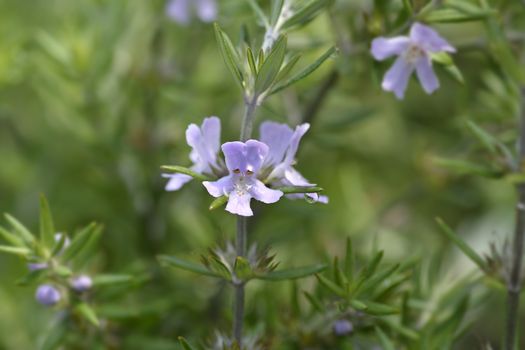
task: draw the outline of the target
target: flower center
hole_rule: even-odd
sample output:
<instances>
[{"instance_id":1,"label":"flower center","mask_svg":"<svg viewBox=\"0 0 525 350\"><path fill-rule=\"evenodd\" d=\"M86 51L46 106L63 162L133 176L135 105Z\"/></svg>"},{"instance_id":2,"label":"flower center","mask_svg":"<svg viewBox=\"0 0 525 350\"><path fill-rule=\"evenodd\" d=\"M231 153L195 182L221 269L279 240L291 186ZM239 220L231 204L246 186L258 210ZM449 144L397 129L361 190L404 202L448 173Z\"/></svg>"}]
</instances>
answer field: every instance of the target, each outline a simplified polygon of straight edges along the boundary
<instances>
[{"instance_id":1,"label":"flower center","mask_svg":"<svg viewBox=\"0 0 525 350\"><path fill-rule=\"evenodd\" d=\"M252 183L252 179L249 177L242 175L238 176L237 176L234 182L234 190L237 195L240 196L247 194L253 185Z\"/></svg>"},{"instance_id":2,"label":"flower center","mask_svg":"<svg viewBox=\"0 0 525 350\"><path fill-rule=\"evenodd\" d=\"M404 57L407 62L412 64L414 63L420 58L425 56L425 53L419 46L415 45L410 45L408 49L406 51Z\"/></svg>"}]
</instances>

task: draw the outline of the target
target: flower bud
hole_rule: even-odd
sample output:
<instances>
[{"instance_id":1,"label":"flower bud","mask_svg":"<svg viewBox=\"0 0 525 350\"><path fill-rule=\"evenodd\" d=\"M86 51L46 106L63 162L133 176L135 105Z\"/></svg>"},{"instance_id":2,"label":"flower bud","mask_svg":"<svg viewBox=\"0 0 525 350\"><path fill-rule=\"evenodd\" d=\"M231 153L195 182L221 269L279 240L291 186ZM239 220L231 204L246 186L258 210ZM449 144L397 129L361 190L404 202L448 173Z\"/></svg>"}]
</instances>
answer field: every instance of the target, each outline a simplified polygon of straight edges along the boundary
<instances>
[{"instance_id":1,"label":"flower bud","mask_svg":"<svg viewBox=\"0 0 525 350\"><path fill-rule=\"evenodd\" d=\"M39 286L36 292L35 297L40 304L48 306L52 306L58 303L61 299L61 295L57 288L52 285L45 284Z\"/></svg>"},{"instance_id":2,"label":"flower bud","mask_svg":"<svg viewBox=\"0 0 525 350\"><path fill-rule=\"evenodd\" d=\"M45 269L49 268L47 263L40 262L42 263L28 263L27 266L30 272L31 270L31 272Z\"/></svg>"},{"instance_id":3,"label":"flower bud","mask_svg":"<svg viewBox=\"0 0 525 350\"><path fill-rule=\"evenodd\" d=\"M89 276L85 275L81 275L77 277L76 277L71 280L71 286L75 291L80 292L84 292L90 289L91 288L93 283L91 278Z\"/></svg>"},{"instance_id":4,"label":"flower bud","mask_svg":"<svg viewBox=\"0 0 525 350\"><path fill-rule=\"evenodd\" d=\"M336 336L344 336L350 334L353 330L353 326L351 322L345 319L341 319L343 320L337 320L333 325L333 330Z\"/></svg>"}]
</instances>

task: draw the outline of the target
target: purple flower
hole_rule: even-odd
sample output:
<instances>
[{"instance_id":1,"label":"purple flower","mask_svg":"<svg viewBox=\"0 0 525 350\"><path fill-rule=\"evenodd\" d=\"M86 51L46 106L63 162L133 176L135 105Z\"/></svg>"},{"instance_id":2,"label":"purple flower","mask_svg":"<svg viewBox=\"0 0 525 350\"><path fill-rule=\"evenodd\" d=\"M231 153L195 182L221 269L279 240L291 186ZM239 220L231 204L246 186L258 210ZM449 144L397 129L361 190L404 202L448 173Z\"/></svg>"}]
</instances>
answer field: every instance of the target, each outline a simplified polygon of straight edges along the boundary
<instances>
[{"instance_id":1,"label":"purple flower","mask_svg":"<svg viewBox=\"0 0 525 350\"><path fill-rule=\"evenodd\" d=\"M222 175L226 172L222 161L217 157L220 149L220 136L221 128L220 119L216 117L205 118L200 128L195 124L190 124L186 131L186 138L187 142L192 148L190 155L193 165L190 169L200 174L215 175ZM175 191L180 189L183 185L192 180L191 176L183 174L164 174L162 176L170 179L165 187L167 191Z\"/></svg>"},{"instance_id":2,"label":"purple flower","mask_svg":"<svg viewBox=\"0 0 525 350\"><path fill-rule=\"evenodd\" d=\"M224 154L229 175L225 176L214 182L206 181L203 184L211 195L215 197L228 196L228 202L225 209L231 213L243 216L252 216L253 213L250 206L250 202L252 198L265 203L275 203L282 197L283 193L278 190L274 190L267 187L257 177L259 171L264 159L268 153L268 146L261 142L254 140L249 140L246 142L228 142L222 145L222 150Z\"/></svg>"},{"instance_id":3,"label":"purple flower","mask_svg":"<svg viewBox=\"0 0 525 350\"><path fill-rule=\"evenodd\" d=\"M193 11L195 11L198 18L204 22L213 22L217 17L217 12L218 12L216 0L170 0L166 5L166 12L167 16L181 25L185 25L189 24L193 16Z\"/></svg>"},{"instance_id":4,"label":"purple flower","mask_svg":"<svg viewBox=\"0 0 525 350\"><path fill-rule=\"evenodd\" d=\"M353 326L351 322L345 319L334 321L333 328L334 333L338 336L342 336L350 334L353 330Z\"/></svg>"},{"instance_id":5,"label":"purple flower","mask_svg":"<svg viewBox=\"0 0 525 350\"><path fill-rule=\"evenodd\" d=\"M427 94L430 94L439 87L439 82L433 70L430 54L441 52L455 52L456 50L432 28L418 23L414 23L411 28L409 37L401 36L390 38L379 37L372 41L371 52L375 59L381 61L386 59L394 55L398 57L392 66L385 75L382 82L382 88L386 91L392 91L398 99L402 99L406 90L410 76L415 69L418 78L423 88Z\"/></svg>"},{"instance_id":6,"label":"purple flower","mask_svg":"<svg viewBox=\"0 0 525 350\"><path fill-rule=\"evenodd\" d=\"M88 290L92 287L93 283L91 278L89 276L85 275L81 275L76 277L71 280L71 286L75 291L80 292L84 292Z\"/></svg>"},{"instance_id":7,"label":"purple flower","mask_svg":"<svg viewBox=\"0 0 525 350\"><path fill-rule=\"evenodd\" d=\"M52 306L58 303L61 299L61 295L57 288L52 285L45 284L39 286L36 292L35 297L40 304L48 306Z\"/></svg>"},{"instance_id":8,"label":"purple flower","mask_svg":"<svg viewBox=\"0 0 525 350\"><path fill-rule=\"evenodd\" d=\"M308 130L310 126L306 123L298 126L293 130L287 125L269 121L261 124L260 131L260 140L269 147L269 151L264 161L262 168L268 172L266 181L275 186L315 186L315 184L311 183L300 174L293 166L295 163L295 158L301 138ZM306 195L311 199L324 203L328 203L328 197L319 195L315 193L311 193ZM288 194L287 198L303 198L303 194Z\"/></svg>"}]
</instances>

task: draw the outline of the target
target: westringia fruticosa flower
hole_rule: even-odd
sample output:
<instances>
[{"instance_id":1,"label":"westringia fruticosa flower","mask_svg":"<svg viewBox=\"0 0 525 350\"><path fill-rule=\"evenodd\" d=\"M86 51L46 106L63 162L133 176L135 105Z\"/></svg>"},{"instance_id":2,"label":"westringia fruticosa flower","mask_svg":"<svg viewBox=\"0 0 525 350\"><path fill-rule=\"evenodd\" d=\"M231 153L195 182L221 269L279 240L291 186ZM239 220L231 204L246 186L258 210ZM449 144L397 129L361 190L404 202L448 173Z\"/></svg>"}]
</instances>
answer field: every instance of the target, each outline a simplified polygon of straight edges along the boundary
<instances>
[{"instance_id":1,"label":"westringia fruticosa flower","mask_svg":"<svg viewBox=\"0 0 525 350\"><path fill-rule=\"evenodd\" d=\"M415 70L418 78L425 92L430 94L436 90L439 86L439 82L432 68L432 63L431 54L442 52L456 52L455 48L439 35L436 31L429 27L418 23L414 23L411 28L409 36L399 36L391 38L378 37L372 41L371 49L371 53L375 59L381 61L393 56L399 56L391 67L386 73L382 82L382 88L386 91L390 91L394 93L398 99L402 99L406 90L410 76Z\"/></svg>"},{"instance_id":2,"label":"westringia fruticosa flower","mask_svg":"<svg viewBox=\"0 0 525 350\"><path fill-rule=\"evenodd\" d=\"M216 0L170 0L166 5L166 13L168 17L182 25L186 25L190 23L194 12L201 21L206 22L213 22L217 17L217 12L218 12Z\"/></svg>"},{"instance_id":3,"label":"westringia fruticosa flower","mask_svg":"<svg viewBox=\"0 0 525 350\"><path fill-rule=\"evenodd\" d=\"M57 288L52 285L48 284L44 284L39 286L36 292L35 297L37 301L43 305L49 306L53 306L59 302L61 298L61 294Z\"/></svg>"},{"instance_id":4,"label":"westringia fruticosa flower","mask_svg":"<svg viewBox=\"0 0 525 350\"><path fill-rule=\"evenodd\" d=\"M273 203L279 200L283 195L282 191L270 188L276 188L284 186L307 187L316 186L307 180L293 167L299 143L302 137L310 127L307 123L297 126L295 130L284 124L273 122L263 122L260 131L262 141L252 140L245 142L227 142L221 146L225 157L225 162L219 157L220 141L220 121L216 116L205 119L200 127L191 123L186 132L186 139L191 148L190 158L193 163L191 170L199 174L218 180L202 182L209 193L215 197L228 196L226 210L237 215L248 216L254 215L249 204L252 198L265 203ZM190 175L180 174L162 174L169 179L165 190L172 191L177 190L192 179ZM327 196L319 196L315 193L310 193L305 195L312 200L327 203ZM287 194L289 198L304 198L304 194Z\"/></svg>"},{"instance_id":5,"label":"westringia fruticosa flower","mask_svg":"<svg viewBox=\"0 0 525 350\"><path fill-rule=\"evenodd\" d=\"M261 142L254 140L249 140L244 143L239 141L226 143L222 146L222 150L225 156L226 164L230 174L214 182L206 181L202 183L213 197L220 197L224 195L228 196L228 203L225 209L234 214L245 216L249 216L253 215L250 205L251 198L253 198L264 203L275 203L282 197L283 192L266 187L264 183L257 179L257 175L264 159L268 153L268 146Z\"/></svg>"}]
</instances>

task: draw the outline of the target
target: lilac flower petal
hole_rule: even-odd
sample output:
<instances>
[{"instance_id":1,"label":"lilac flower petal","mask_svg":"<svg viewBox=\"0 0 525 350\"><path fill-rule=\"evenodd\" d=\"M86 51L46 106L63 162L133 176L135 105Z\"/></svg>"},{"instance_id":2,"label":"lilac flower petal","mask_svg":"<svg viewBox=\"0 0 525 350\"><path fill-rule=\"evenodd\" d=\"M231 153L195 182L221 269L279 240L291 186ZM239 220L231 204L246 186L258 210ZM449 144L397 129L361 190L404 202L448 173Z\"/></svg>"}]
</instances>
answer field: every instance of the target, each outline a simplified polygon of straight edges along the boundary
<instances>
[{"instance_id":1,"label":"lilac flower petal","mask_svg":"<svg viewBox=\"0 0 525 350\"><path fill-rule=\"evenodd\" d=\"M398 57L394 64L387 72L384 77L382 84L382 88L386 91L393 91L398 99L402 99L408 84L408 80L414 69L414 66L405 61L404 57Z\"/></svg>"},{"instance_id":2,"label":"lilac flower petal","mask_svg":"<svg viewBox=\"0 0 525 350\"><path fill-rule=\"evenodd\" d=\"M233 142L228 142L222 145L222 149L225 156L226 165L229 171L233 172L238 170L243 173L247 171L258 172L264 158L268 152L268 146L261 142L254 140L249 140L245 143L237 141Z\"/></svg>"},{"instance_id":3,"label":"lilac flower petal","mask_svg":"<svg viewBox=\"0 0 525 350\"><path fill-rule=\"evenodd\" d=\"M230 194L226 208L228 212L242 216L252 216L253 212L250 206L251 195L247 193L239 194L235 191Z\"/></svg>"},{"instance_id":4,"label":"lilac flower petal","mask_svg":"<svg viewBox=\"0 0 525 350\"><path fill-rule=\"evenodd\" d=\"M192 0L170 0L166 6L166 12L167 16L178 23L182 25L186 25L190 22L191 18L190 9L189 7Z\"/></svg>"},{"instance_id":5,"label":"lilac flower petal","mask_svg":"<svg viewBox=\"0 0 525 350\"><path fill-rule=\"evenodd\" d=\"M220 119L215 116L211 116L213 117L205 118L201 127L202 132L202 136L205 144L209 152L214 156L216 156L220 150L220 142L221 126Z\"/></svg>"},{"instance_id":6,"label":"lilac flower petal","mask_svg":"<svg viewBox=\"0 0 525 350\"><path fill-rule=\"evenodd\" d=\"M293 130L288 125L274 122L267 121L261 124L260 129L260 141L268 145L269 149L268 153L264 161L265 166L275 166L281 162L284 158L286 150L288 147L293 134Z\"/></svg>"},{"instance_id":7,"label":"lilac flower petal","mask_svg":"<svg viewBox=\"0 0 525 350\"><path fill-rule=\"evenodd\" d=\"M416 22L412 26L410 32L410 39L421 48L426 51L433 52L447 51L448 52L456 52L455 48L452 46L433 29L430 27Z\"/></svg>"},{"instance_id":8,"label":"lilac flower petal","mask_svg":"<svg viewBox=\"0 0 525 350\"><path fill-rule=\"evenodd\" d=\"M162 174L163 177L168 178L169 178L169 180L166 185L165 188L166 191L176 191L183 187L185 184L192 180L192 177L188 175L182 174Z\"/></svg>"},{"instance_id":9,"label":"lilac flower petal","mask_svg":"<svg viewBox=\"0 0 525 350\"><path fill-rule=\"evenodd\" d=\"M245 171L246 165L246 161L244 153L245 147L244 143L239 141L230 142L224 143L221 147L225 157L226 166L230 173L237 169L241 171Z\"/></svg>"},{"instance_id":10,"label":"lilac flower petal","mask_svg":"<svg viewBox=\"0 0 525 350\"><path fill-rule=\"evenodd\" d=\"M417 61L416 66L416 72L419 80L423 88L427 94L430 94L436 90L439 86L439 82L434 72L432 67L432 63L430 59L426 57L422 57Z\"/></svg>"},{"instance_id":11,"label":"lilac flower petal","mask_svg":"<svg viewBox=\"0 0 525 350\"><path fill-rule=\"evenodd\" d=\"M220 120L216 117L211 117L204 120L200 128L195 124L190 124L186 131L186 142L192 147L192 151L190 154L190 159L195 163L195 171L203 173L212 173L212 167L218 167L217 162L217 154L219 150L220 140Z\"/></svg>"},{"instance_id":12,"label":"lilac flower petal","mask_svg":"<svg viewBox=\"0 0 525 350\"><path fill-rule=\"evenodd\" d=\"M245 169L255 173L259 170L262 164L265 157L267 156L269 149L267 145L259 141L255 140L248 140L245 144L246 164L247 168Z\"/></svg>"},{"instance_id":13,"label":"lilac flower petal","mask_svg":"<svg viewBox=\"0 0 525 350\"><path fill-rule=\"evenodd\" d=\"M282 191L271 189L267 187L259 180L255 180L255 182L251 188L250 187L250 192L251 196L257 200L267 204L274 203L278 201L283 195Z\"/></svg>"},{"instance_id":14,"label":"lilac flower petal","mask_svg":"<svg viewBox=\"0 0 525 350\"><path fill-rule=\"evenodd\" d=\"M285 164L292 165L294 161L294 159L298 149L299 143L301 139L308 130L310 126L307 122L296 127L290 141L290 145L286 152L286 154L284 162Z\"/></svg>"},{"instance_id":15,"label":"lilac flower petal","mask_svg":"<svg viewBox=\"0 0 525 350\"><path fill-rule=\"evenodd\" d=\"M215 0L196 0L195 4L197 9L197 16L204 22L213 22L217 17L217 4Z\"/></svg>"},{"instance_id":16,"label":"lilac flower petal","mask_svg":"<svg viewBox=\"0 0 525 350\"><path fill-rule=\"evenodd\" d=\"M292 167L290 167L285 171L284 176L285 178L288 183L293 186L315 186L315 184L311 183L302 176L297 170Z\"/></svg>"},{"instance_id":17,"label":"lilac flower petal","mask_svg":"<svg viewBox=\"0 0 525 350\"><path fill-rule=\"evenodd\" d=\"M400 55L409 47L410 43L410 39L405 36L399 36L397 37L389 38L379 37L373 40L371 46L371 53L373 57L377 60L381 61L394 55Z\"/></svg>"},{"instance_id":18,"label":"lilac flower petal","mask_svg":"<svg viewBox=\"0 0 525 350\"><path fill-rule=\"evenodd\" d=\"M228 195L234 188L233 178L230 174L214 182L206 181L202 183L207 190L210 195L214 197L220 197L224 195Z\"/></svg>"}]
</instances>

